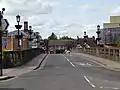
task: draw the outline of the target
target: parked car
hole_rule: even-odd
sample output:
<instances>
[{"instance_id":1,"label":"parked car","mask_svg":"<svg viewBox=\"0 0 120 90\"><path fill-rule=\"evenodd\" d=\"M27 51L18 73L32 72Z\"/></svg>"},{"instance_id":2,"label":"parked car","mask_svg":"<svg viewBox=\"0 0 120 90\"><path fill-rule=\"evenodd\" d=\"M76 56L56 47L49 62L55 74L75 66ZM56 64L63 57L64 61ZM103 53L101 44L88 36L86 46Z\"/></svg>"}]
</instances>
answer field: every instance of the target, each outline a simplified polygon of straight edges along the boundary
<instances>
[{"instance_id":1,"label":"parked car","mask_svg":"<svg viewBox=\"0 0 120 90\"><path fill-rule=\"evenodd\" d=\"M54 51L52 50L50 50L50 54L54 54Z\"/></svg>"},{"instance_id":2,"label":"parked car","mask_svg":"<svg viewBox=\"0 0 120 90\"><path fill-rule=\"evenodd\" d=\"M56 54L63 54L65 50L63 49L56 49Z\"/></svg>"}]
</instances>

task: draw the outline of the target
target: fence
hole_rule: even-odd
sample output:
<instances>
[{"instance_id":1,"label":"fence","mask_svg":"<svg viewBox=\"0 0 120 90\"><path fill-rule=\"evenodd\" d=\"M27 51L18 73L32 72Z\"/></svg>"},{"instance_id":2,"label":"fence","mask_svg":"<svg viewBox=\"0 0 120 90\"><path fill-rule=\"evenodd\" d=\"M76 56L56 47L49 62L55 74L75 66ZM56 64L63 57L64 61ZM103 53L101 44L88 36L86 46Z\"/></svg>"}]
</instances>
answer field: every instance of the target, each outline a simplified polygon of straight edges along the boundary
<instances>
[{"instance_id":1,"label":"fence","mask_svg":"<svg viewBox=\"0 0 120 90\"><path fill-rule=\"evenodd\" d=\"M3 60L3 68L11 68L20 66L25 64L31 60L35 57L42 53L44 53L44 50L40 48L33 48L35 49L30 49L19 51L4 51L3 53L4 57Z\"/></svg>"},{"instance_id":2,"label":"fence","mask_svg":"<svg viewBox=\"0 0 120 90\"><path fill-rule=\"evenodd\" d=\"M115 49L111 48L101 48L97 47L99 48L86 48L82 49L84 48L79 48L75 49L75 52L79 53L83 53L92 55L104 58L118 62L120 62L120 49L116 48Z\"/></svg>"}]
</instances>

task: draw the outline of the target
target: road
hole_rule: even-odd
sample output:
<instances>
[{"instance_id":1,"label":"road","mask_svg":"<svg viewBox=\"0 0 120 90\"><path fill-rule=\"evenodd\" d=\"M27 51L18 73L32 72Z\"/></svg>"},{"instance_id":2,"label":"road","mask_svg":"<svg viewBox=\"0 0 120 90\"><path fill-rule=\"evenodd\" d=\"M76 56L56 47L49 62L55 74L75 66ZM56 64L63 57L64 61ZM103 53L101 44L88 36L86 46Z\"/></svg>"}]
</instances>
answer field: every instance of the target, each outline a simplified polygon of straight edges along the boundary
<instances>
[{"instance_id":1,"label":"road","mask_svg":"<svg viewBox=\"0 0 120 90\"><path fill-rule=\"evenodd\" d=\"M0 88L21 88L26 90L120 90L120 72L116 72L108 70L96 64L91 61L87 60L84 58L74 54L68 55L56 54L50 54L52 55L48 55L48 56L44 61L40 69L36 70L37 71L32 71L28 73L21 75L11 80L5 81L0 82ZM1 90L3 89L0 89Z\"/></svg>"}]
</instances>

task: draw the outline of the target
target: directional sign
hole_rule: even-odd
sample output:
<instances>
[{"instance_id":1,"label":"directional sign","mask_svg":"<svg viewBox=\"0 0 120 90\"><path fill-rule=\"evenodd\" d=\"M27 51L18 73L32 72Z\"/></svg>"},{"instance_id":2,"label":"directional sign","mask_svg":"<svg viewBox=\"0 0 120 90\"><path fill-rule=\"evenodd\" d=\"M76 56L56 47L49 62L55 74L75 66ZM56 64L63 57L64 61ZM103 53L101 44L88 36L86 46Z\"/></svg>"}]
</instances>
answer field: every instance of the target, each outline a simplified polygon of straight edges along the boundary
<instances>
[{"instance_id":1,"label":"directional sign","mask_svg":"<svg viewBox=\"0 0 120 90\"><path fill-rule=\"evenodd\" d=\"M5 38L3 43L5 48L6 48L7 44L7 40Z\"/></svg>"},{"instance_id":2,"label":"directional sign","mask_svg":"<svg viewBox=\"0 0 120 90\"><path fill-rule=\"evenodd\" d=\"M9 25L8 21L9 20L5 19L0 20L2 21L2 29L3 31L7 30L7 29Z\"/></svg>"},{"instance_id":3,"label":"directional sign","mask_svg":"<svg viewBox=\"0 0 120 90\"><path fill-rule=\"evenodd\" d=\"M7 40L5 38L3 43L5 47L7 44Z\"/></svg>"}]
</instances>

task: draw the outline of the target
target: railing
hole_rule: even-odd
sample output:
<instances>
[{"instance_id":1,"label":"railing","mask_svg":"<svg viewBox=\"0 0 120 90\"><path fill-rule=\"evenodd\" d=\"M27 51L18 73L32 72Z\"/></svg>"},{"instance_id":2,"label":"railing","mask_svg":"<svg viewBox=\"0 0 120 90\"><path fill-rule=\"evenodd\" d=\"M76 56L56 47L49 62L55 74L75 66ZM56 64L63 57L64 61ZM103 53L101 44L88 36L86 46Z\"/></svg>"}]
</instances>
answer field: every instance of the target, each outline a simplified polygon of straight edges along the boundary
<instances>
[{"instance_id":1,"label":"railing","mask_svg":"<svg viewBox=\"0 0 120 90\"><path fill-rule=\"evenodd\" d=\"M31 60L35 57L42 53L44 53L44 50L40 48L33 48L35 49L30 49L19 51L4 51L3 54L4 58L3 59L3 68L8 68L17 67L25 64Z\"/></svg>"},{"instance_id":2,"label":"railing","mask_svg":"<svg viewBox=\"0 0 120 90\"><path fill-rule=\"evenodd\" d=\"M116 48L112 49L114 48L102 48L96 47L98 48L86 48L82 49L84 48L79 48L75 49L75 52L79 53L83 53L92 55L104 58L118 62L120 62L120 49Z\"/></svg>"}]
</instances>

